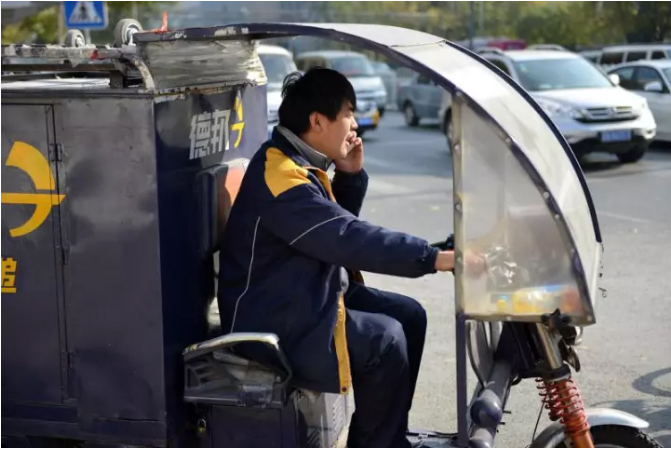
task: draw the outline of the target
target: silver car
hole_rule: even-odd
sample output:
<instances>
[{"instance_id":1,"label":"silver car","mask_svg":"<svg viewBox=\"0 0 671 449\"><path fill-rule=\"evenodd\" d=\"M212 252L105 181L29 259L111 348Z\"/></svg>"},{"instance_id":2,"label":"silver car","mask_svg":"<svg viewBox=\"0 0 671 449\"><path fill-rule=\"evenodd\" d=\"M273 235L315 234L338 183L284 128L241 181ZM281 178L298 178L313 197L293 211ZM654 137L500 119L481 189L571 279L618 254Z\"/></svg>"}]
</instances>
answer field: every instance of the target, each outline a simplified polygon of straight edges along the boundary
<instances>
[{"instance_id":1,"label":"silver car","mask_svg":"<svg viewBox=\"0 0 671 449\"><path fill-rule=\"evenodd\" d=\"M352 84L356 94L357 101L374 102L380 114L383 115L387 104L387 92L382 79L375 71L369 59L363 54L355 52L347 51L324 50L320 51L302 53L294 59L299 70L304 71L317 66L333 69L345 75Z\"/></svg>"},{"instance_id":2,"label":"silver car","mask_svg":"<svg viewBox=\"0 0 671 449\"><path fill-rule=\"evenodd\" d=\"M565 51L547 51L525 50L504 51L490 50L480 55L523 87L554 122L578 158L592 152L604 152L614 154L623 162L635 162L643 157L651 141L656 135L656 123L645 98L624 89L580 55ZM448 97L444 102L441 115L445 132L449 134L450 102Z\"/></svg>"},{"instance_id":3,"label":"silver car","mask_svg":"<svg viewBox=\"0 0 671 449\"><path fill-rule=\"evenodd\" d=\"M608 73L618 75L620 86L646 98L658 127L656 139L662 141L671 142L671 59L666 60L642 60L631 63L626 63L610 69Z\"/></svg>"}]
</instances>

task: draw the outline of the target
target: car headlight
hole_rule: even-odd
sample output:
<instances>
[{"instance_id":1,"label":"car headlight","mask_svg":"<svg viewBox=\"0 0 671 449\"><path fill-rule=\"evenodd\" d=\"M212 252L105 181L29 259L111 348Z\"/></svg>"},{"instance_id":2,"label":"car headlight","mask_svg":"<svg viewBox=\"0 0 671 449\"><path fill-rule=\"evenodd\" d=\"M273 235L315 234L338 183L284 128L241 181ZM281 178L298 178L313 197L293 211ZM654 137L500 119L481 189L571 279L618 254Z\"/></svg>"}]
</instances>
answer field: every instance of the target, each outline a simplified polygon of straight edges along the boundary
<instances>
[{"instance_id":1,"label":"car headlight","mask_svg":"<svg viewBox=\"0 0 671 449\"><path fill-rule=\"evenodd\" d=\"M537 102L541 107L550 117L554 117L569 118L578 119L583 117L583 113L577 109L548 100L544 99L536 99Z\"/></svg>"},{"instance_id":2,"label":"car headlight","mask_svg":"<svg viewBox=\"0 0 671 449\"><path fill-rule=\"evenodd\" d=\"M375 104L374 102L364 101L358 101L357 104L357 112L361 113L365 113L370 111L374 106Z\"/></svg>"}]
</instances>

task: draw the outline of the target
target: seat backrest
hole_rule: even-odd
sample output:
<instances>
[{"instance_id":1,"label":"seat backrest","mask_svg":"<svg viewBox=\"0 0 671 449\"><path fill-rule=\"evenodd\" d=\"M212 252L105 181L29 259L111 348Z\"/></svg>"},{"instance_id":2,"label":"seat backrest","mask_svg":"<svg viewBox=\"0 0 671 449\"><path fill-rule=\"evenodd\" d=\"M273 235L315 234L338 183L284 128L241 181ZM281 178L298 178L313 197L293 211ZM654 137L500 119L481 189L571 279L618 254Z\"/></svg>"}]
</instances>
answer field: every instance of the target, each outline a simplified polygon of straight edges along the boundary
<instances>
[{"instance_id":1,"label":"seat backrest","mask_svg":"<svg viewBox=\"0 0 671 449\"><path fill-rule=\"evenodd\" d=\"M198 211L200 224L199 229L199 251L202 259L210 258L219 251L225 227L229 217L231 208L237 196L246 168L248 161L241 159L206 169L198 175L196 182L196 192L198 204Z\"/></svg>"}]
</instances>

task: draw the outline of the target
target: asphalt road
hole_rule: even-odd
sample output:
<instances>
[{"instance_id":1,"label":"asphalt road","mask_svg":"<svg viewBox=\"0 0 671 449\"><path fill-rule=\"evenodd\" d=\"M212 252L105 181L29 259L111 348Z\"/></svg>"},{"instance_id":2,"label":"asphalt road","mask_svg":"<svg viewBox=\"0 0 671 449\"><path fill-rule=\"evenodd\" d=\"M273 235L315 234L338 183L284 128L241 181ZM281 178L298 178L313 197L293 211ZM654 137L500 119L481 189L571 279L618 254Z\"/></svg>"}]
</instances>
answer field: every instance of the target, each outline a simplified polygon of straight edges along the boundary
<instances>
[{"instance_id":1,"label":"asphalt road","mask_svg":"<svg viewBox=\"0 0 671 449\"><path fill-rule=\"evenodd\" d=\"M612 407L626 411L650 422L650 431L664 446L671 447L671 198L671 148L652 151L638 164L622 165L608 155L594 155L584 167L597 210L604 241L604 273L600 284L608 294L597 303L597 324L586 329L582 347L577 347L584 369L575 377L588 406ZM436 126L405 127L401 115L390 111L382 120L381 127L365 136L365 165L371 179L362 217L376 224L417 235L432 241L442 240L452 229L451 165L444 138ZM414 280L366 274L367 283L373 286L406 294L421 301L429 313L428 339L411 417L412 427L456 432L454 314L453 277L449 274L438 274ZM496 443L500 447L523 447L530 443L540 404L533 381L526 381L513 389L507 408L513 413L507 416ZM540 429L549 422L543 416ZM476 385L471 375L469 389Z\"/></svg>"}]
</instances>

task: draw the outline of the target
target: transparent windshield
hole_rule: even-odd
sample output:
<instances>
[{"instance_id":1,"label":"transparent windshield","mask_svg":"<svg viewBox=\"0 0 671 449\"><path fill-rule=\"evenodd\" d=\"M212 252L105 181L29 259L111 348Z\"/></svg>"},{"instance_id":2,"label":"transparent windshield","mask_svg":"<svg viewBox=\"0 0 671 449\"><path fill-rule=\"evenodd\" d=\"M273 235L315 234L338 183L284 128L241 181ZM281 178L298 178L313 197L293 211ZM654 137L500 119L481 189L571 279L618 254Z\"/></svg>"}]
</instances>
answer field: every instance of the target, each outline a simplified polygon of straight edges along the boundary
<instances>
[{"instance_id":1,"label":"transparent windshield","mask_svg":"<svg viewBox=\"0 0 671 449\"><path fill-rule=\"evenodd\" d=\"M662 71L668 83L671 84L671 67L669 68L663 69Z\"/></svg>"},{"instance_id":2,"label":"transparent windshield","mask_svg":"<svg viewBox=\"0 0 671 449\"><path fill-rule=\"evenodd\" d=\"M284 79L288 74L297 70L295 63L290 57L280 54L259 54L260 58L265 69L269 84L281 84L284 80Z\"/></svg>"},{"instance_id":3,"label":"transparent windshield","mask_svg":"<svg viewBox=\"0 0 671 449\"><path fill-rule=\"evenodd\" d=\"M514 62L520 83L527 91L541 91L567 89L592 88L601 88L612 87L612 84L606 76L589 62L582 58L560 58L556 59L540 59Z\"/></svg>"},{"instance_id":4,"label":"transparent windshield","mask_svg":"<svg viewBox=\"0 0 671 449\"><path fill-rule=\"evenodd\" d=\"M348 56L344 57L339 57L332 60L332 68L346 76L372 76L375 74L372 66L368 59L363 56Z\"/></svg>"}]
</instances>

